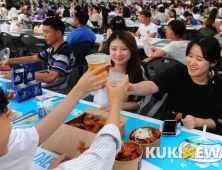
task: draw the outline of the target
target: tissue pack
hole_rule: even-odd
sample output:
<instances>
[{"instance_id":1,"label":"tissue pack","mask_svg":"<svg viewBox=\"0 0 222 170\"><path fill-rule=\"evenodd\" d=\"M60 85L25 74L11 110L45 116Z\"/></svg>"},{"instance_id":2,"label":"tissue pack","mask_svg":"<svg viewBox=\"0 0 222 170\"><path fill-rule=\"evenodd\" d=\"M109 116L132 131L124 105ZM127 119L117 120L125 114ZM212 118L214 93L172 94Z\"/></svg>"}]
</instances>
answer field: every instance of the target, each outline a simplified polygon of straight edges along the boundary
<instances>
[{"instance_id":1,"label":"tissue pack","mask_svg":"<svg viewBox=\"0 0 222 170\"><path fill-rule=\"evenodd\" d=\"M34 64L32 63L28 64L19 66L16 66L12 68L12 81L7 83L6 86L5 93L6 97L12 91L14 91L14 97L15 98L11 99L19 103L24 101L36 97L34 96L42 95L42 89L41 82L36 81L35 79Z\"/></svg>"}]
</instances>

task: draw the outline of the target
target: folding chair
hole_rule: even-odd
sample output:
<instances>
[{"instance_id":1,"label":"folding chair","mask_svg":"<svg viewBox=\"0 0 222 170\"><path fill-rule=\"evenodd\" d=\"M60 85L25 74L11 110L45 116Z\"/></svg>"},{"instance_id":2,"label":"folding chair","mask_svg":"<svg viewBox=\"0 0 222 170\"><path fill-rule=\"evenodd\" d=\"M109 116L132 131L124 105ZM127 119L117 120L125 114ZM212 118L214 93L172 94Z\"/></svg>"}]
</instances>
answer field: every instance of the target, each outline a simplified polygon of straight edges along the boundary
<instances>
[{"instance_id":1,"label":"folding chair","mask_svg":"<svg viewBox=\"0 0 222 170\"><path fill-rule=\"evenodd\" d=\"M14 37L10 34L5 32L2 32L1 35L6 43L7 43L7 47L9 47L10 51L16 53L16 57L20 57L24 55L22 54L27 52L27 47L23 44L22 43L19 39L20 38Z\"/></svg>"},{"instance_id":2,"label":"folding chair","mask_svg":"<svg viewBox=\"0 0 222 170\"><path fill-rule=\"evenodd\" d=\"M216 36L214 35L218 34L209 28L205 27L206 28L202 28L198 31L198 35L209 36Z\"/></svg>"},{"instance_id":3,"label":"folding chair","mask_svg":"<svg viewBox=\"0 0 222 170\"><path fill-rule=\"evenodd\" d=\"M2 61L9 58L10 56L10 49L9 48L5 48L1 50L0 53L0 61Z\"/></svg>"},{"instance_id":4,"label":"folding chair","mask_svg":"<svg viewBox=\"0 0 222 170\"><path fill-rule=\"evenodd\" d=\"M48 44L44 41L37 38L31 35L27 34L21 34L20 36L20 40L26 45L28 53L28 55L35 55L47 49L48 48ZM40 63L40 70L44 70L44 63L42 60ZM37 46L37 43L45 44L42 46Z\"/></svg>"},{"instance_id":5,"label":"folding chair","mask_svg":"<svg viewBox=\"0 0 222 170\"><path fill-rule=\"evenodd\" d=\"M85 56L89 54L89 50L91 50L93 48L94 44L92 42L88 41L83 41L85 42L81 42L77 44L70 48L73 50L73 51L75 59L76 59L75 62L74 68L78 68L79 74L79 79L82 76L83 72L83 66L87 65L87 60L86 62Z\"/></svg>"},{"instance_id":6,"label":"folding chair","mask_svg":"<svg viewBox=\"0 0 222 170\"><path fill-rule=\"evenodd\" d=\"M163 72L168 68L173 66L177 64L182 64L182 63L174 59L165 57L159 57L161 58L156 58L151 60L144 65L145 74L148 79L151 80L156 76L161 74Z\"/></svg>"}]
</instances>

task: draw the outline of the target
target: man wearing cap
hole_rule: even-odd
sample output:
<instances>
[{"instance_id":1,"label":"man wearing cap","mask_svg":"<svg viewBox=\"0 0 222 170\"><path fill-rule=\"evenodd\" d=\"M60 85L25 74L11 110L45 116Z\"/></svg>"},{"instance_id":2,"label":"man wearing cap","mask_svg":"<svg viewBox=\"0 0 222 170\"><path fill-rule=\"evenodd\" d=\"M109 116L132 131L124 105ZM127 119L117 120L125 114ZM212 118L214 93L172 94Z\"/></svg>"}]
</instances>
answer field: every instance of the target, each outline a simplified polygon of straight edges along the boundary
<instances>
[{"instance_id":1,"label":"man wearing cap","mask_svg":"<svg viewBox=\"0 0 222 170\"><path fill-rule=\"evenodd\" d=\"M27 21L31 21L32 19L33 18L28 19L26 15L27 11L28 10L24 7L22 7L20 8L21 12L18 16L18 21L21 22L22 22L23 19Z\"/></svg>"}]
</instances>

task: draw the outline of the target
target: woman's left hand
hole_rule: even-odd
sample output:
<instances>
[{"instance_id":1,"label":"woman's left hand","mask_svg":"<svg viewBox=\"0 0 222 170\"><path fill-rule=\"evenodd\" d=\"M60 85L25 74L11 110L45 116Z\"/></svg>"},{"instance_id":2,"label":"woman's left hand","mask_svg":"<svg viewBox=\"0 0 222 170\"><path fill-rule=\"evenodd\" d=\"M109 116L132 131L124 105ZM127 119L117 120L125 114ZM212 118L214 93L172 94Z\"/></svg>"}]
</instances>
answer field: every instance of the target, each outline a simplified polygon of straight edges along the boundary
<instances>
[{"instance_id":1,"label":"woman's left hand","mask_svg":"<svg viewBox=\"0 0 222 170\"><path fill-rule=\"evenodd\" d=\"M188 115L183 119L180 120L182 121L185 128L190 129L194 129L196 126L196 118L190 115Z\"/></svg>"},{"instance_id":2,"label":"woman's left hand","mask_svg":"<svg viewBox=\"0 0 222 170\"><path fill-rule=\"evenodd\" d=\"M108 112L110 109L110 104L106 104L102 106L98 109L100 110L103 110Z\"/></svg>"}]
</instances>

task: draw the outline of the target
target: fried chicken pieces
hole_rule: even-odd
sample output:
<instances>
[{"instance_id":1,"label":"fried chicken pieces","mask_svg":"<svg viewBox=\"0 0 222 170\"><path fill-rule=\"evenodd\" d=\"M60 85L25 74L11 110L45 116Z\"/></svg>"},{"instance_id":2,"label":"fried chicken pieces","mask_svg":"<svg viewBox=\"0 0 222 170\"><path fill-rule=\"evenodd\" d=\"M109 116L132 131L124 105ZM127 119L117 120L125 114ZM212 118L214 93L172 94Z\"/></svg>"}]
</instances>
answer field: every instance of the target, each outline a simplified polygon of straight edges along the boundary
<instances>
[{"instance_id":1,"label":"fried chicken pieces","mask_svg":"<svg viewBox=\"0 0 222 170\"><path fill-rule=\"evenodd\" d=\"M141 144L148 144L153 143L159 140L159 139L161 135L161 133L159 129L151 130L153 129L147 129L147 131L150 131L152 135L153 136L143 139L139 139L137 138L136 140L135 136L134 132L138 129L134 129L132 132L133 135L134 133L134 135L131 136L130 140L131 142L135 142Z\"/></svg>"},{"instance_id":2,"label":"fried chicken pieces","mask_svg":"<svg viewBox=\"0 0 222 170\"><path fill-rule=\"evenodd\" d=\"M117 154L115 158L116 160L121 161L131 161L138 158L142 153L142 147L134 144L126 144L124 143L121 148L121 149Z\"/></svg>"},{"instance_id":3,"label":"fried chicken pieces","mask_svg":"<svg viewBox=\"0 0 222 170\"><path fill-rule=\"evenodd\" d=\"M182 117L182 113L178 113L175 118L175 121L177 121L181 119Z\"/></svg>"},{"instance_id":4,"label":"fried chicken pieces","mask_svg":"<svg viewBox=\"0 0 222 170\"><path fill-rule=\"evenodd\" d=\"M7 99L13 99L14 97L14 91L11 91L7 97Z\"/></svg>"},{"instance_id":5,"label":"fried chicken pieces","mask_svg":"<svg viewBox=\"0 0 222 170\"><path fill-rule=\"evenodd\" d=\"M86 144L82 143L75 149L80 150L80 154L81 154L87 150L88 148L89 150L89 147L85 147L85 145Z\"/></svg>"},{"instance_id":6,"label":"fried chicken pieces","mask_svg":"<svg viewBox=\"0 0 222 170\"><path fill-rule=\"evenodd\" d=\"M86 115L84 118L83 123L82 122L78 123L74 123L70 122L69 125L79 128L95 133L98 133L103 126L105 125L106 121L107 120L103 118L98 121L97 120L96 118L90 118L90 115Z\"/></svg>"}]
</instances>

